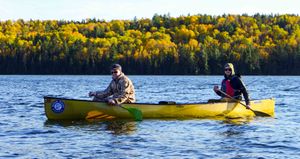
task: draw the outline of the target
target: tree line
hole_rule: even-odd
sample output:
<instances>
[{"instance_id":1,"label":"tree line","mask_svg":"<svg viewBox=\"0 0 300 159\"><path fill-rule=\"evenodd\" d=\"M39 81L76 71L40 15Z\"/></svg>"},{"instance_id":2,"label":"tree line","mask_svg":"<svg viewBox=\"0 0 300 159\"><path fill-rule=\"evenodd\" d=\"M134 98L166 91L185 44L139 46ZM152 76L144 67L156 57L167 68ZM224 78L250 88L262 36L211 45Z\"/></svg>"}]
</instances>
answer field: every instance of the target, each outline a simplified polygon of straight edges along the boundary
<instances>
[{"instance_id":1,"label":"tree line","mask_svg":"<svg viewBox=\"0 0 300 159\"><path fill-rule=\"evenodd\" d=\"M200 75L223 74L223 65L227 62L234 63L239 73L249 75L253 74L276 75L300 75L300 17L296 15L266 15L256 14L252 16L246 15L223 15L219 16L203 15L192 15L176 17L155 14L151 19L146 18L129 20L116 20L108 21L96 19L88 19L80 21L50 20L33 20L25 21L21 19L14 21L8 20L0 22L0 74L108 74L110 66L114 63L120 63L123 67L126 74L151 74L158 75L162 74L169 75L173 74L184 75Z\"/></svg>"}]
</instances>

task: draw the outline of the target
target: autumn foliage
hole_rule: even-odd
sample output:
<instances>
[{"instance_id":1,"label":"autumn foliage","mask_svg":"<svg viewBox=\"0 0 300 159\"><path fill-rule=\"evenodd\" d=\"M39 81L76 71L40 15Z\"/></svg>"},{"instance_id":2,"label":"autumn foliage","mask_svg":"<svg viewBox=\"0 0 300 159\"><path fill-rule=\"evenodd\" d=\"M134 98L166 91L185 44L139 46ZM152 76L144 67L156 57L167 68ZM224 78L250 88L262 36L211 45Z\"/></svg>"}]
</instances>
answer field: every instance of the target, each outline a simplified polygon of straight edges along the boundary
<instances>
[{"instance_id":1,"label":"autumn foliage","mask_svg":"<svg viewBox=\"0 0 300 159\"><path fill-rule=\"evenodd\" d=\"M108 74L111 64L120 63L125 69L125 74L163 74L206 75L223 73L223 64L227 62L233 62L241 74L295 75L300 75L300 17L295 15L263 15L257 14L252 16L244 15L226 15L220 16L200 15L173 17L166 15L154 15L152 19L114 20L107 22L103 20L89 19L81 21L60 21L52 20L46 21L34 20L0 21L0 74Z\"/></svg>"}]
</instances>

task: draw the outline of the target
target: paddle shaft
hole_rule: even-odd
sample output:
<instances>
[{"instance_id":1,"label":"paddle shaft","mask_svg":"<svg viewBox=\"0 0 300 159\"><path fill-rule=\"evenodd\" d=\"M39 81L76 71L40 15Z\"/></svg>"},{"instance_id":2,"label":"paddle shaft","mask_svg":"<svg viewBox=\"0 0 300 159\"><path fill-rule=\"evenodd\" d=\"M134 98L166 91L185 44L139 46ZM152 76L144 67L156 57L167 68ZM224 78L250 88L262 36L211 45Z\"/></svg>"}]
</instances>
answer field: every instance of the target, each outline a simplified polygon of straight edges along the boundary
<instances>
[{"instance_id":1,"label":"paddle shaft","mask_svg":"<svg viewBox=\"0 0 300 159\"><path fill-rule=\"evenodd\" d=\"M249 109L253 111L252 109L243 103L242 103L238 100L232 97L226 93L221 90L217 90L219 91L226 96L234 101L239 103L240 104L244 106L248 109Z\"/></svg>"},{"instance_id":2,"label":"paddle shaft","mask_svg":"<svg viewBox=\"0 0 300 159\"><path fill-rule=\"evenodd\" d=\"M240 104L244 106L248 109L252 111L256 116L265 116L269 117L272 116L268 114L260 111L256 111L252 109L246 105L242 103L238 100L230 96L224 92L220 90L219 89L220 92L228 97L234 101L239 103Z\"/></svg>"},{"instance_id":3,"label":"paddle shaft","mask_svg":"<svg viewBox=\"0 0 300 159\"><path fill-rule=\"evenodd\" d=\"M116 105L118 106L128 111L129 110L121 105Z\"/></svg>"}]
</instances>

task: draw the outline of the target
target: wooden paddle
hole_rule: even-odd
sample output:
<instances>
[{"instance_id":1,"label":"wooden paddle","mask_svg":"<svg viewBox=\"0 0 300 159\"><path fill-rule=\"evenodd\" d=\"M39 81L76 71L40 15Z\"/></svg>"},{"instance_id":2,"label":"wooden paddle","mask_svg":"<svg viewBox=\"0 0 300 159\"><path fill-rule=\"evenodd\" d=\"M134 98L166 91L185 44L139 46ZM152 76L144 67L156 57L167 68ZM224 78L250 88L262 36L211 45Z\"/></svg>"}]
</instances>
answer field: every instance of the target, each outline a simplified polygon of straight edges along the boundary
<instances>
[{"instance_id":1,"label":"wooden paddle","mask_svg":"<svg viewBox=\"0 0 300 159\"><path fill-rule=\"evenodd\" d=\"M219 91L226 96L234 101L239 103L240 104L244 106L248 109L252 111L256 116L261 116L270 117L271 115L265 113L260 111L256 111L250 108L249 109L247 105L246 107L246 105L242 103L238 100L232 97L224 92L220 90Z\"/></svg>"}]
</instances>

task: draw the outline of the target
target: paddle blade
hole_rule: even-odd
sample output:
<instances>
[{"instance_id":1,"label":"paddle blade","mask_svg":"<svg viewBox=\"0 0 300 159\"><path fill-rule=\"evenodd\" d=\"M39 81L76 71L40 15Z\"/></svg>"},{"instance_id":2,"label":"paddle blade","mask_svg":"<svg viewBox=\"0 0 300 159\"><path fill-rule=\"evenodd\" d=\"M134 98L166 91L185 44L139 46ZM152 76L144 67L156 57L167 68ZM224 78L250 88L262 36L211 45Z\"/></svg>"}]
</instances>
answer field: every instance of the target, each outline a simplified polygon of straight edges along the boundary
<instances>
[{"instance_id":1,"label":"paddle blade","mask_svg":"<svg viewBox=\"0 0 300 159\"><path fill-rule=\"evenodd\" d=\"M263 112L252 110L256 116L270 117L271 115L268 114Z\"/></svg>"},{"instance_id":2,"label":"paddle blade","mask_svg":"<svg viewBox=\"0 0 300 159\"><path fill-rule=\"evenodd\" d=\"M133 108L124 108L129 111L132 116L133 116L136 121L142 121L143 118L142 113L139 109Z\"/></svg>"}]
</instances>

